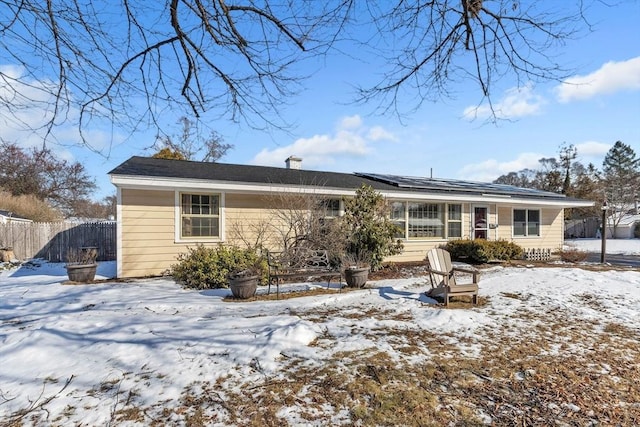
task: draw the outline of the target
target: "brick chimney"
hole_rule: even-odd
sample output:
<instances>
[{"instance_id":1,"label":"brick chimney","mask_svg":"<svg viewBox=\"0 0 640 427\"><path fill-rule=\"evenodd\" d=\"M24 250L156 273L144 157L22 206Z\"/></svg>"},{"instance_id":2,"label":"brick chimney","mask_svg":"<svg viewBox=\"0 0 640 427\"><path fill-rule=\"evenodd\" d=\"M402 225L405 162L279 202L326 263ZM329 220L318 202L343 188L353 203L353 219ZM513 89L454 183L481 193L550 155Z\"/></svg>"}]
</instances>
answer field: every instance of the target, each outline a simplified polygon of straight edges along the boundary
<instances>
[{"instance_id":1,"label":"brick chimney","mask_svg":"<svg viewBox=\"0 0 640 427\"><path fill-rule=\"evenodd\" d=\"M291 156L285 160L287 170L288 169L297 169L297 170L301 169L302 159L293 155Z\"/></svg>"}]
</instances>

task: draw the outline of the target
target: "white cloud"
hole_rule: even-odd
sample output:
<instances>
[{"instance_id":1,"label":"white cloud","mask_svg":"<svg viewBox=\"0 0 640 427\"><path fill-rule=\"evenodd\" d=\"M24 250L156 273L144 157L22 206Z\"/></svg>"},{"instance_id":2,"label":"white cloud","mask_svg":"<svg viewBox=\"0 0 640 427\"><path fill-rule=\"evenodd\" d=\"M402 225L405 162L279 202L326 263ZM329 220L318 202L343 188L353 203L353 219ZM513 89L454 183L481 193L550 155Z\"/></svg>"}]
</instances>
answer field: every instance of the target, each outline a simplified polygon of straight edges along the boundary
<instances>
[{"instance_id":1,"label":"white cloud","mask_svg":"<svg viewBox=\"0 0 640 427\"><path fill-rule=\"evenodd\" d=\"M382 127L380 126L374 126L368 131L367 138L373 141L379 141L383 140L392 141L397 141L396 136Z\"/></svg>"},{"instance_id":2,"label":"white cloud","mask_svg":"<svg viewBox=\"0 0 640 427\"><path fill-rule=\"evenodd\" d=\"M520 154L516 159L507 161L500 162L494 159L490 159L479 163L466 165L460 170L459 174L462 179L485 182L490 182L502 175L511 172L516 172L526 168L533 169L539 166L539 159L545 157L543 154L529 152Z\"/></svg>"},{"instance_id":3,"label":"white cloud","mask_svg":"<svg viewBox=\"0 0 640 427\"><path fill-rule=\"evenodd\" d=\"M512 88L506 91L504 97L498 102L493 104L493 110L497 118L502 119L513 119L538 114L545 102L541 96L535 94L531 83L519 88ZM485 119L490 117L492 113L491 108L487 103L479 106L471 106L464 109L463 115L466 120Z\"/></svg>"},{"instance_id":4,"label":"white cloud","mask_svg":"<svg viewBox=\"0 0 640 427\"><path fill-rule=\"evenodd\" d=\"M364 125L359 115L344 117L339 123L337 128L333 134L314 135L308 138L300 138L289 145L271 149L263 149L252 159L251 163L260 165L283 166L285 159L292 155L303 158L303 167L321 167L333 162L339 157L356 157L361 158L368 155L373 149L370 143L382 140L393 140L397 139L392 133L379 126L369 128Z\"/></svg>"},{"instance_id":5,"label":"white cloud","mask_svg":"<svg viewBox=\"0 0 640 427\"><path fill-rule=\"evenodd\" d=\"M558 101L564 103L577 100L584 100L602 94L609 94L626 90L640 90L640 56L626 61L615 62L613 61L605 63L601 68L588 75L571 77L555 88Z\"/></svg>"},{"instance_id":6,"label":"white cloud","mask_svg":"<svg viewBox=\"0 0 640 427\"><path fill-rule=\"evenodd\" d=\"M575 145L577 152L579 156L587 156L589 157L600 156L604 157L613 145L594 141L586 141L588 142L580 143Z\"/></svg>"},{"instance_id":7,"label":"white cloud","mask_svg":"<svg viewBox=\"0 0 640 427\"><path fill-rule=\"evenodd\" d=\"M59 113L67 122L55 125L47 136L47 124L53 117L54 98L52 94L54 83L49 80L27 79L25 68L13 65L0 65L0 72L3 76L0 80L0 123L2 127L2 133L0 137L7 142L15 143L22 147L41 147L46 137L48 142L47 146L61 159L72 160L73 156L70 151L62 146L74 146L81 147L86 145L92 151L103 152L116 145L124 139L122 135L108 131L102 130L97 126L93 128L84 130L84 142L79 132L77 121L79 114L78 109L70 108Z\"/></svg>"},{"instance_id":8,"label":"white cloud","mask_svg":"<svg viewBox=\"0 0 640 427\"><path fill-rule=\"evenodd\" d=\"M360 116L358 115L354 115L352 116L348 116L343 118L340 123L339 127L343 129L357 129L361 127L362 125L362 120Z\"/></svg>"},{"instance_id":9,"label":"white cloud","mask_svg":"<svg viewBox=\"0 0 640 427\"><path fill-rule=\"evenodd\" d=\"M603 143L595 141L586 141L575 145L578 155L577 160L585 166L591 163L597 167L602 165L605 156L612 146L612 143Z\"/></svg>"}]
</instances>

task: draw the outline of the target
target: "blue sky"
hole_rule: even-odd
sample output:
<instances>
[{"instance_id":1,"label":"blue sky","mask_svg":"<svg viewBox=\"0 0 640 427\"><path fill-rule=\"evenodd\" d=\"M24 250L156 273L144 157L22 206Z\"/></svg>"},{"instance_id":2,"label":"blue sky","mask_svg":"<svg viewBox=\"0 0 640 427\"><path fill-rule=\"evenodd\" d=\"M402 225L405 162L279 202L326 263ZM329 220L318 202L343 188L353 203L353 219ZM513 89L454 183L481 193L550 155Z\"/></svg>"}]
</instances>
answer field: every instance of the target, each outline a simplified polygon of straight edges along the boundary
<instances>
[{"instance_id":1,"label":"blue sky","mask_svg":"<svg viewBox=\"0 0 640 427\"><path fill-rule=\"evenodd\" d=\"M375 105L352 104L355 83L372 82L380 65L375 55L356 60L344 54L334 53L319 61L310 61L300 66L300 72L311 75L303 84L304 88L281 112L285 119L296 126L287 131L259 131L223 120L207 123L209 127L218 131L234 148L220 162L284 167L284 161L290 154L303 158L303 168L344 172L372 172L460 179L490 181L507 172L536 167L539 158L555 156L561 143L574 144L578 149L579 161L600 167L605 153L619 139L640 153L640 1L628 0L611 7L595 4L587 17L594 25L592 32L585 32L555 52L565 66L576 71L566 82L530 83L516 89L515 81L503 80L495 87L492 96L503 119L496 124L485 122L479 89L469 82L461 81L453 85L458 96L435 103L425 102L420 109L399 119L393 114L375 114ZM117 128L97 128L89 134L98 153L76 144L79 136L74 128L63 126L55 130L58 144L53 148L62 157L81 161L99 184L98 199L115 191L106 174L111 169L133 155L149 155L145 149L154 143L155 131L148 131L124 137ZM0 121L3 125L2 138L27 146L40 143L39 135L13 129L10 123ZM28 122L40 121L46 112L30 111ZM0 57L0 65L5 71L16 64L5 63ZM167 119L168 124L177 121L176 117Z\"/></svg>"}]
</instances>

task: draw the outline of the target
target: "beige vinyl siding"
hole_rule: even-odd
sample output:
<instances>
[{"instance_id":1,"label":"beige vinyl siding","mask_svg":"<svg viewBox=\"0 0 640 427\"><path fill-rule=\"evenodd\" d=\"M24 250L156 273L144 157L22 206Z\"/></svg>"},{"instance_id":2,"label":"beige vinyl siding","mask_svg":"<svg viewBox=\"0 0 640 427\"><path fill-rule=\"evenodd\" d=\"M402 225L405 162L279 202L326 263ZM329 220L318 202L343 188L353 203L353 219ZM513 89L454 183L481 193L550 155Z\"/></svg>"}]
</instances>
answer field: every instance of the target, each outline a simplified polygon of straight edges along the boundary
<instances>
[{"instance_id":1,"label":"beige vinyl siding","mask_svg":"<svg viewBox=\"0 0 640 427\"><path fill-rule=\"evenodd\" d=\"M187 252L189 247L194 247L199 243L209 246L215 246L220 242L193 239L188 241L176 242L175 199L175 191L161 191L122 189L122 213L121 218L122 240L122 277L154 276L162 274L174 264L178 255ZM234 228L243 231L248 242L255 242L257 232L265 224L273 225L272 211L266 198L260 195L226 194L223 212L225 231L225 243L241 245L245 244L234 235ZM200 190L193 193L216 193L215 190L204 191Z\"/></svg>"},{"instance_id":2,"label":"beige vinyl siding","mask_svg":"<svg viewBox=\"0 0 640 427\"><path fill-rule=\"evenodd\" d=\"M175 191L138 190L121 188L121 215L119 219L121 230L121 277L135 277L160 275L176 262L177 256L197 244L199 240L176 242ZM224 243L242 246L247 243L256 243L258 234L263 233L262 242L270 249L281 249L281 237L276 230L283 225L273 209L284 206L280 196L269 197L257 194L235 194L225 193L224 206L221 211L221 221ZM518 238L512 236L512 207L507 205L477 204L489 208L489 224L499 223L498 229L489 229L489 238L513 241L526 248L557 248L561 246L563 236L562 209L541 208L541 236ZM388 258L393 262L423 261L427 250L447 243L446 239L404 239L404 253ZM474 203L462 203L462 239L471 238L471 213ZM201 242L208 246L214 246L220 242L210 240ZM221 193L213 189L206 191L200 190L193 193ZM244 239L238 239L239 232L244 235Z\"/></svg>"},{"instance_id":3,"label":"beige vinyl siding","mask_svg":"<svg viewBox=\"0 0 640 427\"><path fill-rule=\"evenodd\" d=\"M278 220L275 216L272 206L276 203L274 198L270 198L262 195L240 194L232 194L226 193L225 221L225 231L226 243L242 246L247 243L256 244L259 239L266 245L268 249L280 249L277 237L272 231ZM243 238L241 239L238 234L242 234Z\"/></svg>"},{"instance_id":4,"label":"beige vinyl siding","mask_svg":"<svg viewBox=\"0 0 640 427\"><path fill-rule=\"evenodd\" d=\"M175 238L174 227L174 207L175 193L171 191L158 191L121 189L122 200L121 219L120 217L122 236L121 256L122 262L121 273L123 277L136 277L161 274L174 262L178 252L174 242Z\"/></svg>"},{"instance_id":5,"label":"beige vinyl siding","mask_svg":"<svg viewBox=\"0 0 640 427\"><path fill-rule=\"evenodd\" d=\"M563 209L557 208L532 208L528 207L525 209L539 209L541 221L540 230L540 236L529 236L525 237L513 236L513 207L509 206L501 206L498 211L499 219L499 238L505 240L512 241L524 248L538 248L561 249L563 241ZM520 210L520 207L515 208Z\"/></svg>"}]
</instances>

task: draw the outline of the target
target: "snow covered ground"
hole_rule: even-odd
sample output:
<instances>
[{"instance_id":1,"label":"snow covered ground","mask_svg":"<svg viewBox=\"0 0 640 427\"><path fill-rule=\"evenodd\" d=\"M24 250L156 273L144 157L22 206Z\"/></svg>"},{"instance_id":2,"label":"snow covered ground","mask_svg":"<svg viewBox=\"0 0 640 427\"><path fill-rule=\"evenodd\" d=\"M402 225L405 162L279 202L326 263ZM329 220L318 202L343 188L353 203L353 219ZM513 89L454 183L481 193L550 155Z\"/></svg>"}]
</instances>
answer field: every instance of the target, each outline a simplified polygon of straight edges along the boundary
<instances>
[{"instance_id":1,"label":"snow covered ground","mask_svg":"<svg viewBox=\"0 0 640 427\"><path fill-rule=\"evenodd\" d=\"M590 271L574 268L493 268L483 271L480 294L488 300L485 306L460 309L443 309L422 293L429 287L425 276L368 283L368 289L275 301L224 302L228 290L195 291L183 289L168 278L139 280L129 283L109 283L85 285L61 285L67 278L62 264L45 264L0 272L0 420L20 419L25 425L121 425L147 425L162 419L162 424L182 425L189 411L184 394L200 383L215 384L216 404L208 404L207 425L248 424L250 419L230 418L226 399L278 379L287 378L297 365L320 370L338 355L364 351L384 351L392 360L412 366L430 361L429 351L410 353L397 345L397 331L410 331L419 335L445 335L448 343L470 357L480 357L484 351L483 339L500 340L518 336L531 322L553 322L553 317L562 312L562 322L581 324L615 325L631 332L637 344L640 333L640 271ZM276 414L281 423L292 425L353 424L349 401L342 407L322 406L311 421L304 411L309 400L303 390ZM116 269L113 262L104 262L99 265L98 277L112 277ZM558 344L557 357L572 357L573 349ZM637 240L619 250L638 255ZM570 413L585 402L569 402ZM489 423L492 417L481 413L477 416ZM311 288L323 286L310 283L296 286ZM576 241L576 246L589 250L589 245ZM614 251L616 241L607 242ZM535 321L537 313L546 317ZM563 410L559 401L551 403ZM631 356L638 363L638 352Z\"/></svg>"},{"instance_id":2,"label":"snow covered ground","mask_svg":"<svg viewBox=\"0 0 640 427\"><path fill-rule=\"evenodd\" d=\"M640 257L640 239L607 239L606 244L606 253L610 254L635 255ZM588 252L595 252L600 253L602 243L601 239L565 239L565 248L573 248Z\"/></svg>"}]
</instances>

